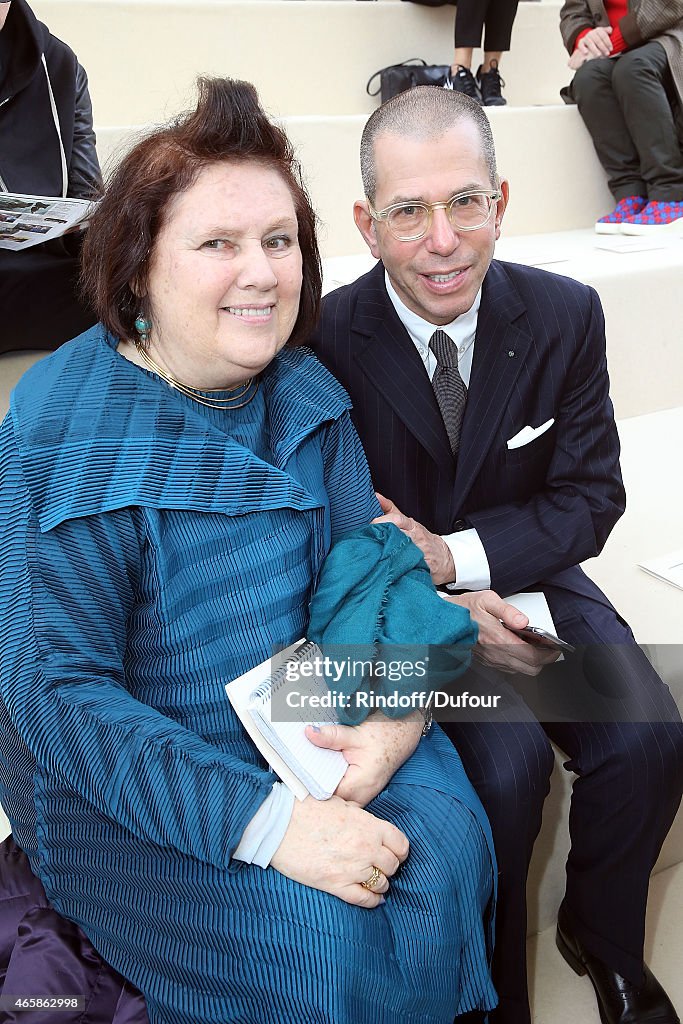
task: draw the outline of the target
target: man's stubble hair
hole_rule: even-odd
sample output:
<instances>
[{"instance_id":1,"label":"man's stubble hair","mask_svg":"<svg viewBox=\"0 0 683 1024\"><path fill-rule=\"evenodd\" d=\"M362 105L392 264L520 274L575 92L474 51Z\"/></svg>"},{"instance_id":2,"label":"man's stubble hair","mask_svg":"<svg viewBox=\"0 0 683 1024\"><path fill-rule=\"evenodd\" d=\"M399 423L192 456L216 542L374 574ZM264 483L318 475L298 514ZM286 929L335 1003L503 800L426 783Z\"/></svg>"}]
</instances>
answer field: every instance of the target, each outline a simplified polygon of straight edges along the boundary
<instances>
[{"instance_id":1,"label":"man's stubble hair","mask_svg":"<svg viewBox=\"0 0 683 1024\"><path fill-rule=\"evenodd\" d=\"M423 139L437 139L458 124L468 120L474 124L479 136L492 187L497 189L499 184L494 143L489 120L480 105L465 95L456 91L433 86L421 86L397 94L374 111L366 124L362 135L360 151L361 173L365 195L374 206L377 187L375 156L375 142L380 135L387 134Z\"/></svg>"}]
</instances>

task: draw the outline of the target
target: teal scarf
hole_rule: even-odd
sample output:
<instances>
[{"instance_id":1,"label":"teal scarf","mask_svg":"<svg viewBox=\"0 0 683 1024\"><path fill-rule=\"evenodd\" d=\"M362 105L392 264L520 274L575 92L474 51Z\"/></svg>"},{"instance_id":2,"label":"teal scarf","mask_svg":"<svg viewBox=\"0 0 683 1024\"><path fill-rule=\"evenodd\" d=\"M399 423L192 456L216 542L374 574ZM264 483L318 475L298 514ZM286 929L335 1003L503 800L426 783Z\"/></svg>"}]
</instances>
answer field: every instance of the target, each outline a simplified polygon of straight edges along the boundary
<instances>
[{"instance_id":1,"label":"teal scarf","mask_svg":"<svg viewBox=\"0 0 683 1024\"><path fill-rule=\"evenodd\" d=\"M447 686L468 667L478 631L466 610L439 597L420 549L393 525L379 522L344 534L332 547L322 567L319 582L311 604L308 639L317 643L331 662L325 673L329 688L337 697L335 704L341 723L355 726L364 720L373 709L374 694L393 699L393 703L374 702L389 717L402 717L420 702L399 705L398 698ZM356 696L370 693L370 698Z\"/></svg>"}]
</instances>

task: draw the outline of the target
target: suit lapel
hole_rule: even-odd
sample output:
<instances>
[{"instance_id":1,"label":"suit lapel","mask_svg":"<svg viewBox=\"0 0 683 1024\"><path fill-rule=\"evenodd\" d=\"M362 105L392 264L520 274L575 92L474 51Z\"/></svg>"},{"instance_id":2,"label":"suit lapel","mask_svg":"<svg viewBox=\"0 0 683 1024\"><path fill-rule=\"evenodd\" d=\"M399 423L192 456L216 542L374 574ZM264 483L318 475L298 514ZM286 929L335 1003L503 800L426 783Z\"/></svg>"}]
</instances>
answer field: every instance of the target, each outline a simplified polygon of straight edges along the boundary
<instances>
[{"instance_id":1,"label":"suit lapel","mask_svg":"<svg viewBox=\"0 0 683 1024\"><path fill-rule=\"evenodd\" d=\"M366 337L365 343L358 346L355 355L357 364L376 389L391 406L397 416L439 466L453 466L453 458L444 426L428 374L414 345L387 295L384 280L384 269L381 263L368 275L367 284L358 300L352 327L353 331Z\"/></svg>"},{"instance_id":2,"label":"suit lapel","mask_svg":"<svg viewBox=\"0 0 683 1024\"><path fill-rule=\"evenodd\" d=\"M454 515L464 502L493 443L516 381L524 363L532 340L523 322L515 323L525 311L525 305L501 266L493 261L484 281L467 403L462 428L454 495Z\"/></svg>"}]
</instances>

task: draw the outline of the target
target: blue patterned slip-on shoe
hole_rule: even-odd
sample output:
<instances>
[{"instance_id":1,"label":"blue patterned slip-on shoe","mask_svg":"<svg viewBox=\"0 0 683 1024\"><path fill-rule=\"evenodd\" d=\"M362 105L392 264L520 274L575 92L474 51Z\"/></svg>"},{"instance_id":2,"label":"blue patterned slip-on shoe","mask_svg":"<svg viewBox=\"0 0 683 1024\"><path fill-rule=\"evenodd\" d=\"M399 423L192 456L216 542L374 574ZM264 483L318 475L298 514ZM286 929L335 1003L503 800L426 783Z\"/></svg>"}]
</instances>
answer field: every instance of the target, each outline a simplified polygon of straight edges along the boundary
<instances>
[{"instance_id":1,"label":"blue patterned slip-on shoe","mask_svg":"<svg viewBox=\"0 0 683 1024\"><path fill-rule=\"evenodd\" d=\"M629 235L646 235L662 233L668 233L683 237L683 201L650 201L640 213L624 220L621 225L621 233Z\"/></svg>"},{"instance_id":2,"label":"blue patterned slip-on shoe","mask_svg":"<svg viewBox=\"0 0 683 1024\"><path fill-rule=\"evenodd\" d=\"M633 195L619 200L614 210L597 221L595 225L595 232L601 234L620 234L621 225L625 220L642 212L648 203L645 197Z\"/></svg>"}]
</instances>

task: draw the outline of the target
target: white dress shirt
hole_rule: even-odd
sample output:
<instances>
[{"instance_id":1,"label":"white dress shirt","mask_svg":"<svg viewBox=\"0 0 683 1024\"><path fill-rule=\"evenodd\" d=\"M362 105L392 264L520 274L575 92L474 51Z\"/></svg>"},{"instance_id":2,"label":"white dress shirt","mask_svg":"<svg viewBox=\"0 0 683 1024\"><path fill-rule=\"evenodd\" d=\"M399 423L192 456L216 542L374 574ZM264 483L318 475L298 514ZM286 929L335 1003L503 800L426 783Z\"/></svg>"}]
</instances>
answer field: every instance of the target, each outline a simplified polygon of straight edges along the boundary
<instances>
[{"instance_id":1,"label":"white dress shirt","mask_svg":"<svg viewBox=\"0 0 683 1024\"><path fill-rule=\"evenodd\" d=\"M438 362L429 347L429 342L435 330L439 329L445 332L458 349L458 370L465 384L469 388L478 316L481 299L481 288L471 308L447 325L439 327L426 321L411 310L401 300L385 271L385 283L390 300L420 356L431 382ZM490 588L490 568L484 547L475 528L442 536L451 551L456 569L455 583L449 585L451 589L464 590L481 590Z\"/></svg>"}]
</instances>

